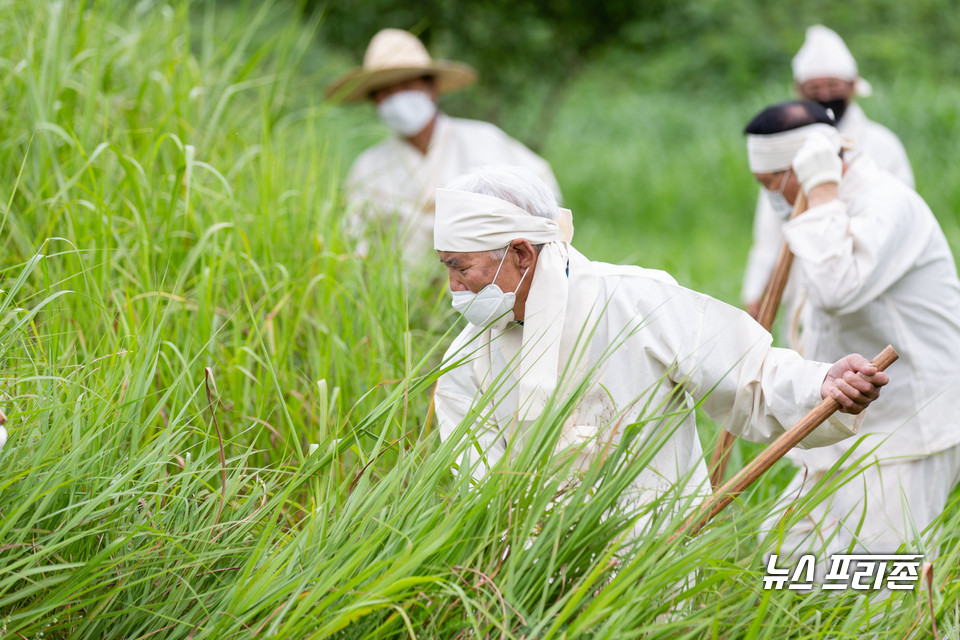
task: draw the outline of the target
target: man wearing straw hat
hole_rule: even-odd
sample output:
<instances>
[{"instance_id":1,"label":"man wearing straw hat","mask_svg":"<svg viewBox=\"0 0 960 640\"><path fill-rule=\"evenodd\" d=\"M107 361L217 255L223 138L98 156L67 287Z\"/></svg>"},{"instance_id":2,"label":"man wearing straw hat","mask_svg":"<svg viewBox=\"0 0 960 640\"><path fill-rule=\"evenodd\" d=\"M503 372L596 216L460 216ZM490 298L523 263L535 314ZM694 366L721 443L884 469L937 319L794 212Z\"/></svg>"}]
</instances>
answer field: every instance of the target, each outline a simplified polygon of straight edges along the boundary
<instances>
[{"instance_id":1,"label":"man wearing straw hat","mask_svg":"<svg viewBox=\"0 0 960 640\"><path fill-rule=\"evenodd\" d=\"M466 437L471 443L461 459L461 470L482 478L504 455L564 421L557 437L557 455L570 454L573 467L580 470L613 446L621 445L627 425L645 424L637 442L662 444L654 458L633 481L625 499L636 508L671 490L688 499L698 497L709 488L696 428L693 403L743 437L765 442L774 439L825 397L835 397L848 413L860 413L877 395L889 378L861 356L850 355L832 365L806 361L790 350L771 348L771 337L741 310L680 286L663 271L591 262L570 245L573 229L570 212L560 208L548 186L529 172L515 167L481 167L438 190L434 246L448 272L453 305L469 323L446 353L445 363L453 367L439 379L434 397L441 438ZM805 446L821 446L851 435L854 418L837 414L805 440ZM563 415L558 407L572 398L573 410Z\"/></svg>"},{"instance_id":2,"label":"man wearing straw hat","mask_svg":"<svg viewBox=\"0 0 960 640\"><path fill-rule=\"evenodd\" d=\"M792 205L802 190L808 201L808 210L783 224L783 232L794 259L794 277L808 299L803 309L802 351L807 358L828 359L850 351L865 351L891 343L900 351L899 372L865 421L853 453L849 442L792 454L793 460L804 467L783 495L792 500L804 495L820 480L829 480L834 467L863 471L839 487L782 541L787 550L815 548L824 543L835 552L853 547L875 553L888 553L907 542L909 551L935 555L936 547L922 540L921 534L943 510L951 489L960 478L960 436L954 403L960 392L960 284L950 247L929 207L915 191L878 167L869 154L841 149L841 136L824 107L808 100L776 104L757 114L746 127L750 171L766 190L780 193Z\"/></svg>"},{"instance_id":3,"label":"man wearing straw hat","mask_svg":"<svg viewBox=\"0 0 960 640\"><path fill-rule=\"evenodd\" d=\"M794 88L800 98L815 101L832 111L841 137L854 140L858 148L871 156L881 169L888 171L912 188L914 184L914 177L907 155L899 138L887 128L867 118L861 107L854 101L854 97L868 97L873 93L870 84L859 76L857 63L844 42L837 33L822 25L808 27L804 43L792 61ZM791 211L780 196L771 196L761 189L756 208L753 229L754 239L743 278L742 299L747 309L756 317L764 288L774 267L783 238L781 226ZM791 318L797 313L797 291L792 287L786 296L792 309Z\"/></svg>"},{"instance_id":4,"label":"man wearing straw hat","mask_svg":"<svg viewBox=\"0 0 960 640\"><path fill-rule=\"evenodd\" d=\"M351 213L365 221L395 221L404 255L410 263L428 255L433 227L434 195L437 188L471 168L486 164L508 164L527 167L547 183L559 199L559 188L548 163L491 123L448 117L437 109L438 96L467 87L474 82L476 74L472 68L462 63L432 59L419 39L404 30L384 29L375 35L368 47L361 67L348 72L330 86L328 96L348 102L374 101L379 116L392 132L392 136L361 154L352 166L346 181Z\"/></svg>"}]
</instances>

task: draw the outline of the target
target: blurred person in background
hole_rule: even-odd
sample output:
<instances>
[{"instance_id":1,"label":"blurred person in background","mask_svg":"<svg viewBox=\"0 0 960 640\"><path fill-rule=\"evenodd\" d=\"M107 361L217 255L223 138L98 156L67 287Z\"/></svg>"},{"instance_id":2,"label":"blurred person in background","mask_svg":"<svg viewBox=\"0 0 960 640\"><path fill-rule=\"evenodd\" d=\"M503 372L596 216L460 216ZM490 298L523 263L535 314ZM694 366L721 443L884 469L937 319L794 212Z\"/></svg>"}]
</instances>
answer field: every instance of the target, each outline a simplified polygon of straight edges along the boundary
<instances>
[{"instance_id":1,"label":"blurred person in background","mask_svg":"<svg viewBox=\"0 0 960 640\"><path fill-rule=\"evenodd\" d=\"M346 186L351 227L358 229L373 224L396 236L407 264L416 264L429 256L434 224L434 194L439 187L473 167L489 164L506 164L526 167L547 183L555 196L560 199L559 187L550 167L546 161L490 123L446 116L438 107L438 96L470 86L476 78L476 72L466 64L432 59L419 39L408 32L396 29L384 29L377 33L369 44L361 67L351 70L332 83L327 92L328 97L353 103L374 102L381 121L393 132L390 137L362 153L355 161L348 175ZM360 252L365 252L365 243L361 242Z\"/></svg>"},{"instance_id":2,"label":"blurred person in background","mask_svg":"<svg viewBox=\"0 0 960 640\"><path fill-rule=\"evenodd\" d=\"M841 150L841 135L824 106L812 101L794 101L770 106L755 116L745 128L750 170L764 189L793 205L802 190L808 201L807 211L780 225L794 260L794 283L804 292L802 352L807 359L826 360L851 352L872 353L891 343L899 352L898 372L863 422L856 450L849 441L814 450L790 452L790 460L802 467L782 495L786 504L802 498L821 480L829 479L834 465L857 474L840 486L781 542L786 553L827 548L832 553L853 549L875 553L892 553L903 543L909 552L937 555L921 535L943 510L951 490L960 478L960 436L954 404L960 392L960 284L951 250L937 220L923 199L911 188L878 166L871 155L857 150ZM776 515L767 525L774 529Z\"/></svg>"},{"instance_id":3,"label":"blurred person in background","mask_svg":"<svg viewBox=\"0 0 960 640\"><path fill-rule=\"evenodd\" d=\"M838 131L842 137L854 140L858 149L870 155L881 169L888 171L910 187L914 188L914 176L904 148L898 137L887 128L867 118L861 107L854 101L854 97L868 97L873 93L870 84L859 76L857 63L844 42L837 33L822 25L808 27L804 43L792 61L794 88L800 98L815 101L832 111ZM747 310L753 317L757 317L762 296L776 263L783 240L782 223L791 213L791 208L784 205L782 199L768 197L768 193L761 189L756 208L753 229L753 241L744 275L741 298ZM795 287L789 284L783 298L788 320L795 317L802 302Z\"/></svg>"},{"instance_id":4,"label":"blurred person in background","mask_svg":"<svg viewBox=\"0 0 960 640\"><path fill-rule=\"evenodd\" d=\"M889 378L861 356L849 355L832 365L804 360L793 351L771 347L771 336L739 309L683 287L663 271L589 261L572 246L572 221L547 185L529 172L516 167L481 167L437 191L435 247L447 270L453 305L469 322L444 356L449 369L437 382L435 406L441 438L449 440L469 415L479 415L465 436L470 440L460 463L480 479L513 449L542 436L539 419L575 393L578 403L562 427L555 456L569 455L574 473L608 454L611 447L663 444L623 495L624 505L637 509L670 491L692 500L710 489L695 422L694 404L745 438L770 442L826 397L834 397L848 413L860 413L877 395ZM804 441L804 446L822 446L848 436L855 420L849 415L836 414ZM644 425L637 440L622 440L628 425ZM645 519L633 529L641 534Z\"/></svg>"}]
</instances>

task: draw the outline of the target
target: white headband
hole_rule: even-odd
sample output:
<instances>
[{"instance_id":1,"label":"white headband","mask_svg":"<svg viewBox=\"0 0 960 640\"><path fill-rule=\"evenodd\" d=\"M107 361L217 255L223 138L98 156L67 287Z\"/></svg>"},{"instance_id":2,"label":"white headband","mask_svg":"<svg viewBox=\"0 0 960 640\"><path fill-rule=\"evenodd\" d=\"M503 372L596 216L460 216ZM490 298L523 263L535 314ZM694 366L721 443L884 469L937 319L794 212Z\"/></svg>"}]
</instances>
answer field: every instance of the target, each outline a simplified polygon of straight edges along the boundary
<instances>
[{"instance_id":1,"label":"white headband","mask_svg":"<svg viewBox=\"0 0 960 640\"><path fill-rule=\"evenodd\" d=\"M820 133L827 137L839 154L841 146L841 140L837 129L833 126L822 123L816 123L798 128L774 134L763 135L751 134L747 138L747 145L749 166L752 173L772 173L786 170L791 166L793 159L810 134Z\"/></svg>"},{"instance_id":2,"label":"white headband","mask_svg":"<svg viewBox=\"0 0 960 640\"><path fill-rule=\"evenodd\" d=\"M515 205L495 197L463 191L438 189L436 195L434 246L437 251L468 252L489 251L505 247L517 239L525 239L534 244L543 244L558 241L570 243L573 233L572 216L569 210L560 208L560 220L554 220L534 215Z\"/></svg>"}]
</instances>

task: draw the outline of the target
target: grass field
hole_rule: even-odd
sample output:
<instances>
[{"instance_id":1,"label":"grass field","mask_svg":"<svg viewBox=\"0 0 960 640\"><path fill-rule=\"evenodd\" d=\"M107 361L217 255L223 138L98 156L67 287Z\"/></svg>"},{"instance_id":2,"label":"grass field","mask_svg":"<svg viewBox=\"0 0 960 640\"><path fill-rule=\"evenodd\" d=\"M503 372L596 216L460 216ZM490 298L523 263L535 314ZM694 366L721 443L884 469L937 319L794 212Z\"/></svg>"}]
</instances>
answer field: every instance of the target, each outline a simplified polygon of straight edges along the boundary
<instances>
[{"instance_id":1,"label":"grass field","mask_svg":"<svg viewBox=\"0 0 960 640\"><path fill-rule=\"evenodd\" d=\"M544 440L505 465L501 478L475 487L449 473L458 445L440 442L429 414L430 390L457 321L442 287L409 280L388 244L358 259L346 237L339 184L356 152L384 134L367 109L344 110L321 102L323 83L350 62L322 49L322 22L305 22L274 6L234 11L207 5L108 2L75 3L0 0L1 202L0 401L10 438L0 454L0 638L467 638L801 638L926 637L960 631L960 496L947 509L931 593L920 589L883 601L859 595L762 591L763 551L771 543L756 530L789 472L781 467L715 526L687 543L667 540L682 518L680 498L664 496L645 536L628 542L629 514L616 513L617 485L643 465L643 457L591 470L613 479L556 507L565 469L550 456L561 419L545 425ZM591 258L667 269L684 284L736 303L756 190L745 167L741 124L767 101L784 97L780 85L763 84L753 96L642 91L621 68L597 64L568 90L542 152L553 165L577 224L576 245ZM948 175L960 127L957 88L903 78L882 86L867 112L896 126L910 152L919 184L955 246L960 246L960 185ZM709 449L716 427L704 422L702 438ZM733 465L756 449L740 444Z\"/></svg>"}]
</instances>

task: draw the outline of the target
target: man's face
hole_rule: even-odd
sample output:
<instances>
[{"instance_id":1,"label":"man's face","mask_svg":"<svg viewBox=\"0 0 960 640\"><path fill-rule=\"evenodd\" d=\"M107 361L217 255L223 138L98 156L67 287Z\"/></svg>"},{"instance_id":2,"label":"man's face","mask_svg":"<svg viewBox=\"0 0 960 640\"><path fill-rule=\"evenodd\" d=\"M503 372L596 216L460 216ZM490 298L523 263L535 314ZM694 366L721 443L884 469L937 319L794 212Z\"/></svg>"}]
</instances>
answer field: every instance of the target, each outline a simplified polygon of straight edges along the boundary
<instances>
[{"instance_id":1,"label":"man's face","mask_svg":"<svg viewBox=\"0 0 960 640\"><path fill-rule=\"evenodd\" d=\"M502 261L493 257L489 252L454 252L438 251L439 260L447 267L451 291L457 292L469 291L475 294L493 282L504 292L515 292L516 298L513 307L514 320L523 322L525 311L525 303L534 277L538 256L536 249L528 240L520 239L512 242Z\"/></svg>"},{"instance_id":2,"label":"man's face","mask_svg":"<svg viewBox=\"0 0 960 640\"><path fill-rule=\"evenodd\" d=\"M514 291L519 283L523 272L518 268L515 253L509 250L497 275L497 271L500 261L493 258L489 252L452 252L438 251L439 259L447 268L451 291L469 291L476 293L493 282L496 274L496 283L503 292Z\"/></svg>"},{"instance_id":3,"label":"man's face","mask_svg":"<svg viewBox=\"0 0 960 640\"><path fill-rule=\"evenodd\" d=\"M796 89L801 98L823 103L835 100L842 100L848 104L854 93L854 82L841 79L824 77L811 79L801 83L795 83Z\"/></svg>"},{"instance_id":4,"label":"man's face","mask_svg":"<svg viewBox=\"0 0 960 640\"><path fill-rule=\"evenodd\" d=\"M796 198L800 191L800 185L793 170L782 171L767 173L753 173L755 179L767 190L773 192L781 192L786 200L793 206L796 202Z\"/></svg>"},{"instance_id":5,"label":"man's face","mask_svg":"<svg viewBox=\"0 0 960 640\"><path fill-rule=\"evenodd\" d=\"M373 92L371 97L377 105L393 94L404 91L421 91L428 94L435 103L437 102L437 96L433 81L426 78L421 77L404 81L394 85Z\"/></svg>"}]
</instances>

